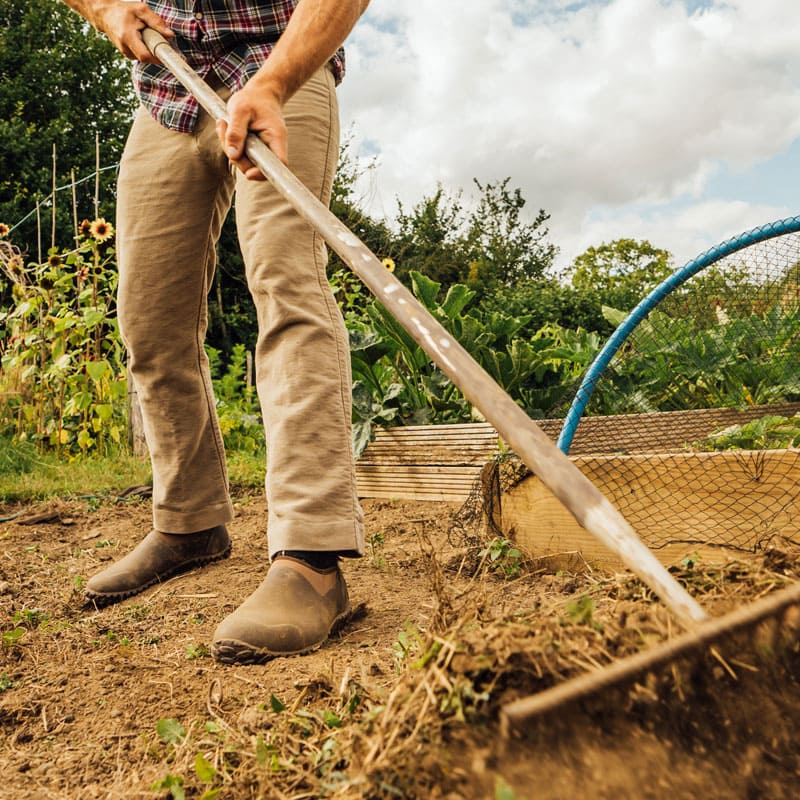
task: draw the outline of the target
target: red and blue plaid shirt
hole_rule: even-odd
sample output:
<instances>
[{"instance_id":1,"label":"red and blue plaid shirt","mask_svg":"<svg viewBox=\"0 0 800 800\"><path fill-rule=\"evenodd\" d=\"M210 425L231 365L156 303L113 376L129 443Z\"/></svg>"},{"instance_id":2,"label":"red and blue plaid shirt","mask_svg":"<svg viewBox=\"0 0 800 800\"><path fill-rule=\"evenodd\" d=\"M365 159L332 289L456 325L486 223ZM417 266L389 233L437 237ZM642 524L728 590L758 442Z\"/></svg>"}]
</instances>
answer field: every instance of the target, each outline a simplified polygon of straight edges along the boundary
<instances>
[{"instance_id":1,"label":"red and blue plaid shirt","mask_svg":"<svg viewBox=\"0 0 800 800\"><path fill-rule=\"evenodd\" d=\"M275 44L285 29L299 0L147 0L148 6L164 20L176 35L174 42L188 62L201 77L206 78L213 74L233 91L240 89L269 56ZM155 119L168 128L183 132L193 131L200 109L198 103L164 67L137 63L134 67L134 82L139 98ZM330 61L337 82L344 76L344 52L340 49Z\"/></svg>"}]
</instances>

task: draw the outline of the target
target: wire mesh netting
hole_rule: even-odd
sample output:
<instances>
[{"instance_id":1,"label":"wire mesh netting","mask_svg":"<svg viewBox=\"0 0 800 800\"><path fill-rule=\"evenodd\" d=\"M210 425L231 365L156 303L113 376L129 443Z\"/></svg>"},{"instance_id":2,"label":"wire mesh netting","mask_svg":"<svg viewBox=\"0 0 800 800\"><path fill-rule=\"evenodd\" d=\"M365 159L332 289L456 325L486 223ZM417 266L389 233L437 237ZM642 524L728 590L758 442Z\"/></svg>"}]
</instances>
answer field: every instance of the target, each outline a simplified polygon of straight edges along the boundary
<instances>
[{"instance_id":1,"label":"wire mesh netting","mask_svg":"<svg viewBox=\"0 0 800 800\"><path fill-rule=\"evenodd\" d=\"M626 317L587 373L571 401L555 411L560 420L544 420L543 429L555 438L554 426L560 431L559 443L586 476L615 504L648 546L655 550L677 543L715 545L750 551L761 549L775 537L800 543L800 240L800 217L764 226L714 248L674 274ZM521 479L522 471L497 464L494 491L483 493L484 519L495 520L501 495ZM470 498L461 517L476 516L476 501Z\"/></svg>"}]
</instances>

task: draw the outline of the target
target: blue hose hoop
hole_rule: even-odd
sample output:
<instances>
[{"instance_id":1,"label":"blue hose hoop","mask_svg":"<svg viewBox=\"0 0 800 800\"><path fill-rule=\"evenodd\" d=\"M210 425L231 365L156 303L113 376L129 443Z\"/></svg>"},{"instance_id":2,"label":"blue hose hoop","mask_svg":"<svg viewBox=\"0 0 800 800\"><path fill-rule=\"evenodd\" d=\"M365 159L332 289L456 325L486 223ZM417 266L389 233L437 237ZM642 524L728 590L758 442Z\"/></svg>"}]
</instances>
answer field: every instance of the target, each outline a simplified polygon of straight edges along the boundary
<instances>
[{"instance_id":1,"label":"blue hose hoop","mask_svg":"<svg viewBox=\"0 0 800 800\"><path fill-rule=\"evenodd\" d=\"M572 402L556 445L567 455L578 426L599 378L621 346L639 324L665 297L703 269L728 256L751 245L786 234L800 231L800 215L772 222L738 235L708 250L673 273L654 289L636 306L616 329L588 368Z\"/></svg>"}]
</instances>

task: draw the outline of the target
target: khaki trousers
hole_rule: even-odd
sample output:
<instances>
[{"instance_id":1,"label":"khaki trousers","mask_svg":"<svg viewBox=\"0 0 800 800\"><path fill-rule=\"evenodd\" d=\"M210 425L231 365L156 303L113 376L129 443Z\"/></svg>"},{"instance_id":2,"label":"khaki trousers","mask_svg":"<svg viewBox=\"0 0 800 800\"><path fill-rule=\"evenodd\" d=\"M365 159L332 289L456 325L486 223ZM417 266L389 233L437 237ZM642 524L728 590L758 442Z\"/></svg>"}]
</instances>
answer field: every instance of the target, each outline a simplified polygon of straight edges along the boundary
<instances>
[{"instance_id":1,"label":"khaki trousers","mask_svg":"<svg viewBox=\"0 0 800 800\"><path fill-rule=\"evenodd\" d=\"M136 116L122 159L118 187L119 319L142 409L146 438L152 459L154 528L163 532L189 533L227 522L233 517L222 441L203 343L207 326L207 297L215 267L215 246L235 191L236 220L248 285L257 310L259 332L255 354L256 378L267 438L268 550L330 550L353 556L364 552L363 518L357 499L351 437L351 379L347 332L325 276L327 253L323 241L267 182L250 182L233 169L220 148L213 121L204 113L192 135L165 130L142 109ZM286 104L290 168L321 201L328 204L338 155L338 112L332 73L325 67Z\"/></svg>"}]
</instances>

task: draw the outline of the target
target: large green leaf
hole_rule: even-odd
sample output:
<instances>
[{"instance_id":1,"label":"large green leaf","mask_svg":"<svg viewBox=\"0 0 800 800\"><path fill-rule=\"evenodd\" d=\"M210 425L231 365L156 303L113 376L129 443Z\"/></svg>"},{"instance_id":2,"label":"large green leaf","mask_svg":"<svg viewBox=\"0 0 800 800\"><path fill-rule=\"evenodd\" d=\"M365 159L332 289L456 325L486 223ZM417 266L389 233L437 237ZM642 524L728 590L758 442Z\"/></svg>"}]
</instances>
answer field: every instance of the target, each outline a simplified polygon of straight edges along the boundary
<instances>
[{"instance_id":1,"label":"large green leaf","mask_svg":"<svg viewBox=\"0 0 800 800\"><path fill-rule=\"evenodd\" d=\"M410 274L412 282L413 293L428 310L432 310L436 308L436 298L441 288L441 284L433 280L420 272L412 270Z\"/></svg>"},{"instance_id":2,"label":"large green leaf","mask_svg":"<svg viewBox=\"0 0 800 800\"><path fill-rule=\"evenodd\" d=\"M441 308L445 315L449 320L453 320L460 315L463 310L475 297L477 293L465 285L461 284L454 284L449 289Z\"/></svg>"}]
</instances>

